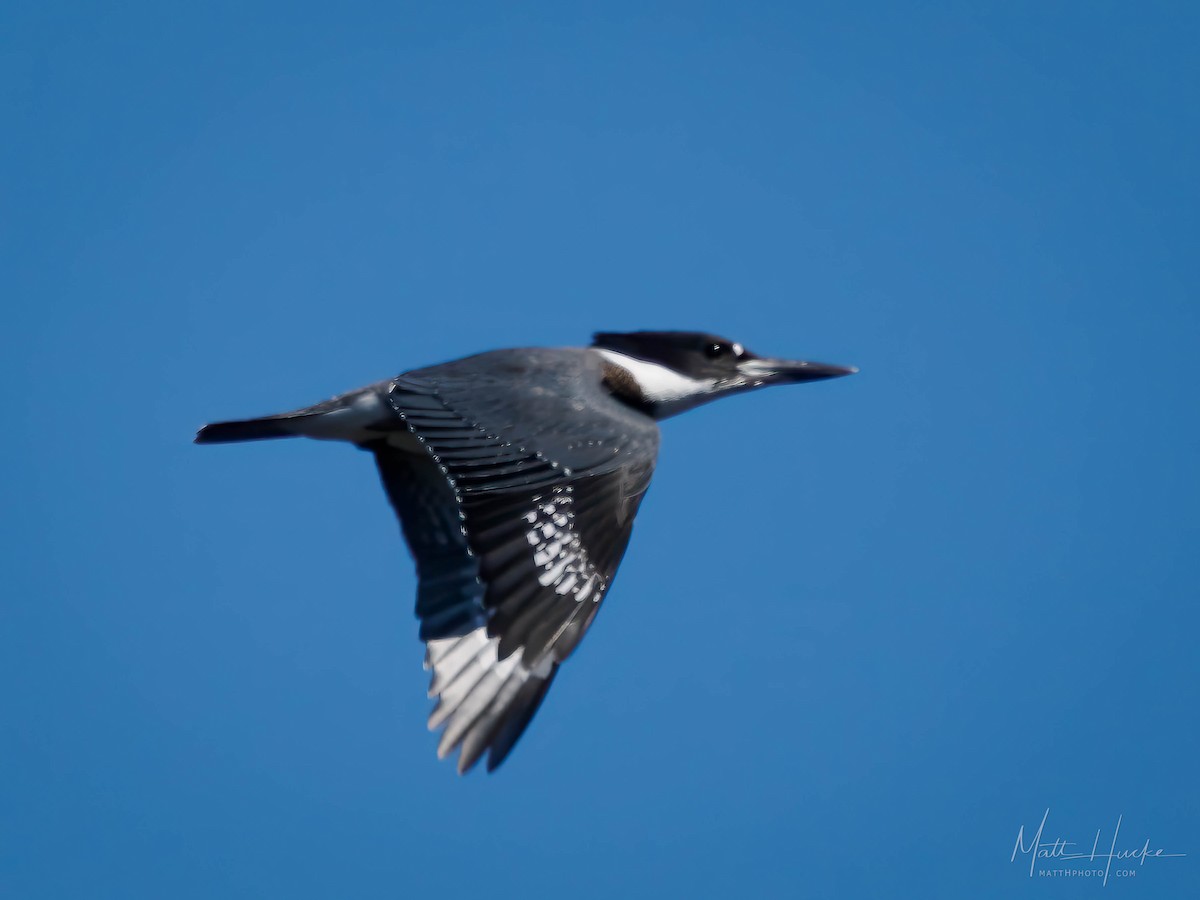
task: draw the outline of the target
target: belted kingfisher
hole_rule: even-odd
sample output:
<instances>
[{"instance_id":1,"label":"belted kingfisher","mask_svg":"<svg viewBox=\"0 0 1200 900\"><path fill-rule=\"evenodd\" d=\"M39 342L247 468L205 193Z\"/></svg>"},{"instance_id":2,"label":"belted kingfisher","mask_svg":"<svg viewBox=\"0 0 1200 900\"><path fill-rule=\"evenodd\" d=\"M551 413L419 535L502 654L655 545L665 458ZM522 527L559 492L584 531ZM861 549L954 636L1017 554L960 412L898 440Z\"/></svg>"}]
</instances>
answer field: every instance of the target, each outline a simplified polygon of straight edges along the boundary
<instances>
[{"instance_id":1,"label":"belted kingfisher","mask_svg":"<svg viewBox=\"0 0 1200 900\"><path fill-rule=\"evenodd\" d=\"M347 441L374 454L383 485L398 518L418 573L416 609L432 680L428 694L439 699L428 721L430 730L444 727L438 747L439 759L459 748L458 772L465 773L487 752L489 772L502 763L532 719L557 672L591 625L629 542L633 520L651 479L659 443L658 421L717 398L775 384L816 381L855 373L855 368L759 357L735 342L702 332L597 333L588 348L498 350L408 372L304 409L255 419L207 424L196 434L195 443L208 444L297 436Z\"/></svg>"}]
</instances>

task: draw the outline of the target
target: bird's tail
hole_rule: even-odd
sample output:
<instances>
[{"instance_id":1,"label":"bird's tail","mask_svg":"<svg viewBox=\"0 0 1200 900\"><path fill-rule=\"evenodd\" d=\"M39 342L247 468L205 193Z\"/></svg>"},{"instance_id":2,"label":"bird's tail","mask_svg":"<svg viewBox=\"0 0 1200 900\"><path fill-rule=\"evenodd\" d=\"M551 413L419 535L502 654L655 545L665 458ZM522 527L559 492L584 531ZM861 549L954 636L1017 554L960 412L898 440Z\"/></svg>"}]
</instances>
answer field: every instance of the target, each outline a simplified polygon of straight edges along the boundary
<instances>
[{"instance_id":1,"label":"bird's tail","mask_svg":"<svg viewBox=\"0 0 1200 900\"><path fill-rule=\"evenodd\" d=\"M228 421L207 424L198 431L193 441L197 444L211 444L281 438L298 436L294 426L295 415L284 414L245 420Z\"/></svg>"},{"instance_id":2,"label":"bird's tail","mask_svg":"<svg viewBox=\"0 0 1200 900\"><path fill-rule=\"evenodd\" d=\"M372 430L388 424L394 425L398 422L390 406L384 406L379 386L372 386L338 396L310 407L264 417L207 424L196 434L195 444L227 443L299 436L358 443L378 435Z\"/></svg>"}]
</instances>

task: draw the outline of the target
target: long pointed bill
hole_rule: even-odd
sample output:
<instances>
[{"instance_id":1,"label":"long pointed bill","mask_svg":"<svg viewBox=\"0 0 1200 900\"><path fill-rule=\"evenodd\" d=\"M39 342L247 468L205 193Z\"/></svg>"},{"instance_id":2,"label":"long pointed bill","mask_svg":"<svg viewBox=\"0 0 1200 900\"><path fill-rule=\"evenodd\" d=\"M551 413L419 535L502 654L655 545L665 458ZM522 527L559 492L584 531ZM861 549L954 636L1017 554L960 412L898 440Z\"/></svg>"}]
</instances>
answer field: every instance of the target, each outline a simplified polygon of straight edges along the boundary
<instances>
[{"instance_id":1,"label":"long pointed bill","mask_svg":"<svg viewBox=\"0 0 1200 900\"><path fill-rule=\"evenodd\" d=\"M759 385L808 382L845 376L858 372L857 367L847 367L808 361L794 361L760 358L746 360L738 364L738 369L741 374Z\"/></svg>"}]
</instances>

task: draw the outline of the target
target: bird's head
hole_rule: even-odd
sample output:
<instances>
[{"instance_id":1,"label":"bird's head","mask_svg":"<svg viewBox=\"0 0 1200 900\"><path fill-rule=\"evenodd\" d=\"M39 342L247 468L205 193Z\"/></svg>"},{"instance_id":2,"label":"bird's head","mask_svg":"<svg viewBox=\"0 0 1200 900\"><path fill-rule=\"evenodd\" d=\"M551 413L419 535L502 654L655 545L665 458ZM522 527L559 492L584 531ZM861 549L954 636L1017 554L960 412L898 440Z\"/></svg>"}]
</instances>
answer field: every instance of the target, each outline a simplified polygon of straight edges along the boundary
<instances>
[{"instance_id":1,"label":"bird's head","mask_svg":"<svg viewBox=\"0 0 1200 900\"><path fill-rule=\"evenodd\" d=\"M720 397L771 385L822 380L856 373L858 369L808 361L797 361L763 357L751 352L738 342L701 332L638 331L622 333L595 333L592 347L605 358L608 383L617 395L660 420Z\"/></svg>"}]
</instances>

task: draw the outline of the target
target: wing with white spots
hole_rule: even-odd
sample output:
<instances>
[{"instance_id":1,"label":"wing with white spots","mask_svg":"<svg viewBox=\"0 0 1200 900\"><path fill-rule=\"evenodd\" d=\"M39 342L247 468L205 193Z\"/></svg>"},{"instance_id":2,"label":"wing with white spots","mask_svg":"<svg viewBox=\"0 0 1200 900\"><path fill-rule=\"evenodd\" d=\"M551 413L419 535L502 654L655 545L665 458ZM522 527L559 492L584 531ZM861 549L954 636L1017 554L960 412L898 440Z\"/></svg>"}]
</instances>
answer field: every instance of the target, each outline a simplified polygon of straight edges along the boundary
<instances>
[{"instance_id":1,"label":"wing with white spots","mask_svg":"<svg viewBox=\"0 0 1200 900\"><path fill-rule=\"evenodd\" d=\"M429 727L443 727L439 757L460 748L459 771L466 771L487 751L489 771L501 763L532 718L560 664L574 650L594 618L627 546L637 508L648 486L657 450L657 426L618 405L589 399L587 421L571 422L581 399L570 392L586 390L590 371L571 380L553 412L560 426L549 434L513 427L500 402L490 404L475 391L470 404L454 402L462 386L411 376L397 378L387 399L426 451L423 456L392 447L385 440L369 444L417 565L419 580L417 611L427 646L426 665L434 671L429 694L438 698ZM459 407L476 404L493 410L499 427L479 421L477 409L465 414ZM555 407L554 397L542 397L544 405Z\"/></svg>"}]
</instances>

